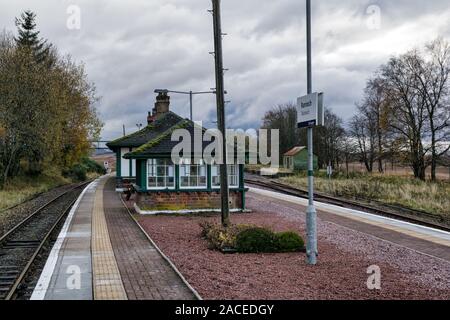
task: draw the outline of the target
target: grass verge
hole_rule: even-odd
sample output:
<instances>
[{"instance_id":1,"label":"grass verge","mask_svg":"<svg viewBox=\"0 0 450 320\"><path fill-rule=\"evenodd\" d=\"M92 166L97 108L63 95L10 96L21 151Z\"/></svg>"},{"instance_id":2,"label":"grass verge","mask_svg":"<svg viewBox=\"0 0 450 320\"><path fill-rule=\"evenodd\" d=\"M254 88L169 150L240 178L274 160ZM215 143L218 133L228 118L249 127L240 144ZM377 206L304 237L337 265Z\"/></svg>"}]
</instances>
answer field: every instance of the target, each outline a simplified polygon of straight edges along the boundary
<instances>
[{"instance_id":1,"label":"grass verge","mask_svg":"<svg viewBox=\"0 0 450 320\"><path fill-rule=\"evenodd\" d=\"M36 177L23 176L19 176L9 181L4 189L0 190L0 215L2 210L9 208L28 200L37 194L45 192L51 189L71 182L71 180L63 177L54 173L45 173Z\"/></svg>"},{"instance_id":2,"label":"grass verge","mask_svg":"<svg viewBox=\"0 0 450 320\"><path fill-rule=\"evenodd\" d=\"M334 196L352 199L360 199L371 201L377 201L388 204L401 206L412 209L425 211L434 214L448 217L450 214L450 183L446 182L439 182L437 183L425 182L407 177L389 176L374 174L354 174L348 179L343 175L337 174L330 180L321 172L315 178L315 190ZM280 178L280 181L295 187L303 189L307 188L307 178L305 173L299 173L298 175Z\"/></svg>"}]
</instances>

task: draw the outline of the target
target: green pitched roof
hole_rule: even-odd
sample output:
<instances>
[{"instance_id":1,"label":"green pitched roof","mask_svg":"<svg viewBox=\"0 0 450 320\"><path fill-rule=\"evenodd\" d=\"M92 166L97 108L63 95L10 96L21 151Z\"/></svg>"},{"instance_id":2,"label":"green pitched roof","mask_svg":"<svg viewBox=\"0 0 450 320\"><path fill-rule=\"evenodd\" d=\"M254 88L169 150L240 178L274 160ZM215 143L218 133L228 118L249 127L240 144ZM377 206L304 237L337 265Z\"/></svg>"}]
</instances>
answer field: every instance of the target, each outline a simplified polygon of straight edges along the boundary
<instances>
[{"instance_id":1,"label":"green pitched roof","mask_svg":"<svg viewBox=\"0 0 450 320\"><path fill-rule=\"evenodd\" d=\"M172 127L185 120L173 112L168 112L168 113L160 117L143 129L139 131L126 136L107 143L108 148L114 151L115 149L125 147L139 147L156 138L165 132Z\"/></svg>"},{"instance_id":2,"label":"green pitched roof","mask_svg":"<svg viewBox=\"0 0 450 320\"><path fill-rule=\"evenodd\" d=\"M126 154L124 158L130 159L139 158L146 158L157 155L170 155L173 149L180 141L171 141L172 134L175 130L180 129L184 129L188 131L191 137L194 137L196 124L191 121L186 119L178 123L167 130L153 139L144 144L134 151ZM204 141L203 140L202 152L209 143ZM194 151L194 139L191 139L191 147ZM201 127L202 132L205 133L206 129Z\"/></svg>"}]
</instances>

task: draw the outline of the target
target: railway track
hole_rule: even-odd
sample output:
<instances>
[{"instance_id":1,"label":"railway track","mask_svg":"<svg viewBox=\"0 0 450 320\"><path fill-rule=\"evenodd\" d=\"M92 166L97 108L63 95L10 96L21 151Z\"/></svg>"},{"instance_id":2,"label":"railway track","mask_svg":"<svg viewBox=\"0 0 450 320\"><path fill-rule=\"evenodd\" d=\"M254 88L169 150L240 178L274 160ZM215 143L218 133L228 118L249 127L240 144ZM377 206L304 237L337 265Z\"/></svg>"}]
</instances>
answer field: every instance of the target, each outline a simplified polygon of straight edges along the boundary
<instances>
[{"instance_id":1,"label":"railway track","mask_svg":"<svg viewBox=\"0 0 450 320\"><path fill-rule=\"evenodd\" d=\"M438 216L422 211L415 210L398 206L382 204L378 202L373 202L375 205L367 204L361 201L354 201L335 197L319 193L314 193L315 200L320 202L334 205L346 208L353 209L408 222L446 231L450 231L450 221ZM261 187L288 195L308 199L308 194L307 190L298 189L278 182L270 179L253 179L245 178L245 184Z\"/></svg>"},{"instance_id":2,"label":"railway track","mask_svg":"<svg viewBox=\"0 0 450 320\"><path fill-rule=\"evenodd\" d=\"M82 190L89 182L85 182L75 186L49 201L34 211L29 216L7 232L0 239L0 299L8 300L15 299L21 290L28 290L29 288L25 281L31 271L36 260L42 255L52 240L52 236L56 233Z\"/></svg>"}]
</instances>

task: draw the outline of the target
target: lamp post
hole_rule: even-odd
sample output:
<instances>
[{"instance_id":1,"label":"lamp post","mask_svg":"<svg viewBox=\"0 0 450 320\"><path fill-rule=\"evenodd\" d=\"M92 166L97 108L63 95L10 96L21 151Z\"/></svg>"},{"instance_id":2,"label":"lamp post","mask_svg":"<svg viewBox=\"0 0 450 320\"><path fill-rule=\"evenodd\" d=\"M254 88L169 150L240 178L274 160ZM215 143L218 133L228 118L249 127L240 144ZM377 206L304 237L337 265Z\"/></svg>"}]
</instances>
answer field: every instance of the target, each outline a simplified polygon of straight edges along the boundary
<instances>
[{"instance_id":1,"label":"lamp post","mask_svg":"<svg viewBox=\"0 0 450 320\"><path fill-rule=\"evenodd\" d=\"M209 94L216 94L216 91L213 90L209 91L196 91L198 92L192 91L179 91L164 89L157 89L153 92L158 93L171 93L180 94L189 95L190 105L190 120L193 121L193 97L194 95Z\"/></svg>"}]
</instances>

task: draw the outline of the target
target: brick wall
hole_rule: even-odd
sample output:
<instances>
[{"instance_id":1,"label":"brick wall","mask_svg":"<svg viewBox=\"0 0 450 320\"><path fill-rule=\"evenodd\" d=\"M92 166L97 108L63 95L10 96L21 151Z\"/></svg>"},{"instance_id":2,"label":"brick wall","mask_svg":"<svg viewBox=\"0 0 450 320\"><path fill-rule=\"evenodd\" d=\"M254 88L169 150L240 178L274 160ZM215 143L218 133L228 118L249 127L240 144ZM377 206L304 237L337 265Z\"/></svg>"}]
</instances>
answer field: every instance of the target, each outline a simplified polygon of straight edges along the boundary
<instances>
[{"instance_id":1,"label":"brick wall","mask_svg":"<svg viewBox=\"0 0 450 320\"><path fill-rule=\"evenodd\" d=\"M221 206L221 201L220 190L209 192L185 192L181 191L169 192L160 192L138 193L136 197L136 203L141 210L156 211L163 211L168 210L172 211L185 210L208 209L219 209ZM230 190L230 209L238 209L242 208L242 191L234 191Z\"/></svg>"}]
</instances>

